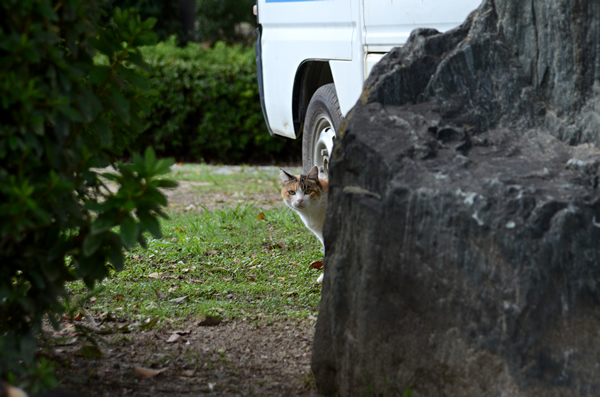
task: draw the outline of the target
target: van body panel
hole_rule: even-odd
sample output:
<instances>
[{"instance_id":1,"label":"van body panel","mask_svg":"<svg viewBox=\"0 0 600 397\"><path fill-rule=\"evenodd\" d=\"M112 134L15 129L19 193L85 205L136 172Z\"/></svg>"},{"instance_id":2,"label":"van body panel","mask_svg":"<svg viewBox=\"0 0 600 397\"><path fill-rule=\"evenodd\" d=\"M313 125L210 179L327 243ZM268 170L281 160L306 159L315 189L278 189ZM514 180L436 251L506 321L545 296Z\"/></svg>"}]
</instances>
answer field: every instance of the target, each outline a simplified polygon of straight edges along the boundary
<instances>
[{"instance_id":1,"label":"van body panel","mask_svg":"<svg viewBox=\"0 0 600 397\"><path fill-rule=\"evenodd\" d=\"M442 32L452 29L464 21L468 15L480 5L481 0L455 0L451 2L446 0L257 0L259 30L260 62L258 61L261 89L261 101L266 119L273 134L295 139L298 135L298 119L294 124L294 82L301 65L308 60L329 62L342 114L346 115L360 97L364 81L375 63L394 47L404 45L412 30L423 27L433 28Z\"/></svg>"},{"instance_id":2,"label":"van body panel","mask_svg":"<svg viewBox=\"0 0 600 397\"><path fill-rule=\"evenodd\" d=\"M391 48L405 44L412 31L418 28L433 28L443 33L461 24L470 12L478 7L481 2L480 0L456 0L450 1L428 0L362 0L363 8L365 37L364 42L368 48L366 52L389 52Z\"/></svg>"},{"instance_id":3,"label":"van body panel","mask_svg":"<svg viewBox=\"0 0 600 397\"><path fill-rule=\"evenodd\" d=\"M307 60L342 60L349 61L353 59L353 40L356 23L353 19L352 10L348 0L312 0L306 1L260 0L258 6L258 16L261 27L262 68L264 99L265 108L264 113L268 115L271 131L275 134L291 138L296 137L293 120L292 103L293 88L296 73L302 63Z\"/></svg>"}]
</instances>

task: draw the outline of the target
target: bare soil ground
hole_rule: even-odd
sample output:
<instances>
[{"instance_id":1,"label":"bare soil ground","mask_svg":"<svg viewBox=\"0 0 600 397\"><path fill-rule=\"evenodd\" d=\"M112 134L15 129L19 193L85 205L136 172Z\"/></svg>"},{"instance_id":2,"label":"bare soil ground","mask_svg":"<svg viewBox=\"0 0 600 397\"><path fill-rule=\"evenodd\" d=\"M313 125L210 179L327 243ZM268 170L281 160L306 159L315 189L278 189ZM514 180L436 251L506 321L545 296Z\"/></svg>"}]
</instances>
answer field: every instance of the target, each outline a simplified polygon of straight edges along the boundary
<instances>
[{"instance_id":1,"label":"bare soil ground","mask_svg":"<svg viewBox=\"0 0 600 397\"><path fill-rule=\"evenodd\" d=\"M318 396L310 369L311 348L314 331L314 321L303 324L288 322L258 325L240 321L219 324L215 326L202 326L192 324L185 330L162 329L158 331L137 331L126 334L112 335L107 340L112 344L108 347L101 345L102 357L93 357L93 352L86 354L78 344L56 348L51 357L62 364L57 373L62 389L87 396L193 396L198 395L233 396ZM149 378L143 378L140 368L147 370Z\"/></svg>"},{"instance_id":2,"label":"bare soil ground","mask_svg":"<svg viewBox=\"0 0 600 397\"><path fill-rule=\"evenodd\" d=\"M204 395L229 396L318 396L310 366L310 359L316 318L302 321L248 322L237 320L204 327L197 322L181 330L163 326L158 330L138 331L103 336L109 344L99 344L100 351L85 351L81 339L71 344L68 339L74 335L74 330L66 321L58 332L48 330L49 345L55 345L44 353L60 364L56 374L62 390L87 396L167 396L171 397ZM264 192L240 197L234 193L202 193L205 182L181 181L178 189L167 192L172 209L176 211L194 211L206 209L211 211L244 202L252 202L263 208L282 205L278 192ZM56 347L57 337L67 341Z\"/></svg>"},{"instance_id":3,"label":"bare soil ground","mask_svg":"<svg viewBox=\"0 0 600 397\"><path fill-rule=\"evenodd\" d=\"M281 201L281 195L276 192L259 192L252 194L244 194L242 195L237 192L220 193L204 192L200 189L204 186L210 186L210 182L178 181L179 186L173 190L166 190L165 192L172 210L180 211L193 210L203 210L201 206L211 211L234 207L241 202L254 203L261 208L266 209L283 205Z\"/></svg>"}]
</instances>

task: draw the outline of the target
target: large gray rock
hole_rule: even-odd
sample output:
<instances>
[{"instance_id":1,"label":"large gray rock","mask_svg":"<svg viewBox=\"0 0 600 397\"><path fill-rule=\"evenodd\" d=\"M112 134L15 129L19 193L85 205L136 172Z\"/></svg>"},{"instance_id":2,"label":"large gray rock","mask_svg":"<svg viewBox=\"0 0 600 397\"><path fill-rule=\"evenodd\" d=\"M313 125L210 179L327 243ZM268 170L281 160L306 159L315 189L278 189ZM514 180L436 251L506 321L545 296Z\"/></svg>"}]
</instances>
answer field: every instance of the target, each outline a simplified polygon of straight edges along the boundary
<instances>
[{"instance_id":1,"label":"large gray rock","mask_svg":"<svg viewBox=\"0 0 600 397\"><path fill-rule=\"evenodd\" d=\"M313 349L312 369L323 394L356 395L400 395L410 386L413 396L600 396L600 238L599 153L594 145L600 143L600 1L488 0L459 28L444 35L427 29L414 32L406 46L389 54L375 69L359 102L342 125L330 170L330 201L325 232L326 258L322 300Z\"/></svg>"}]
</instances>

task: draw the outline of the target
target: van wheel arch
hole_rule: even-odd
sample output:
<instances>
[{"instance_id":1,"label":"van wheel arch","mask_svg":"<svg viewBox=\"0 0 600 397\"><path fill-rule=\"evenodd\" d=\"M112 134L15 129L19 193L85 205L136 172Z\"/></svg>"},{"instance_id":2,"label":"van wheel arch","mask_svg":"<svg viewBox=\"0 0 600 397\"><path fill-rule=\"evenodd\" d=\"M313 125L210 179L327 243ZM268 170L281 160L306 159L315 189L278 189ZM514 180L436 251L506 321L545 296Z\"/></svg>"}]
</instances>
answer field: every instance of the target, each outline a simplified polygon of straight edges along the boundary
<instances>
[{"instance_id":1,"label":"van wheel arch","mask_svg":"<svg viewBox=\"0 0 600 397\"><path fill-rule=\"evenodd\" d=\"M293 92L292 103L292 107L294 126L296 137L300 137L303 132L303 127L305 123L305 119L309 104L315 92L321 87L325 85L334 83L332 72L328 61L318 60L305 60L298 68L295 78Z\"/></svg>"}]
</instances>

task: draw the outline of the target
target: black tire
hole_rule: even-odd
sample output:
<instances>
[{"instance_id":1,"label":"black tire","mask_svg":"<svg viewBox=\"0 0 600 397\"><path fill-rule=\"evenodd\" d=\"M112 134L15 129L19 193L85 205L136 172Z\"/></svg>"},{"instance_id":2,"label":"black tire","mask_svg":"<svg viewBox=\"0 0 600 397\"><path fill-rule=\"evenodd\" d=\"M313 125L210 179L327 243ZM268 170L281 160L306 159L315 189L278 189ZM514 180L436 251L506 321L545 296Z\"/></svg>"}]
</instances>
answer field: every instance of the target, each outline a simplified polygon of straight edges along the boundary
<instances>
[{"instance_id":1,"label":"black tire","mask_svg":"<svg viewBox=\"0 0 600 397\"><path fill-rule=\"evenodd\" d=\"M302 151L303 165L304 172L307 173L313 166L318 166L320 177L328 178L328 174L329 160L335 134L339 127L343 118L340 110L339 103L334 84L332 83L320 87L314 94L309 103L304 123L303 134L303 147Z\"/></svg>"}]
</instances>

